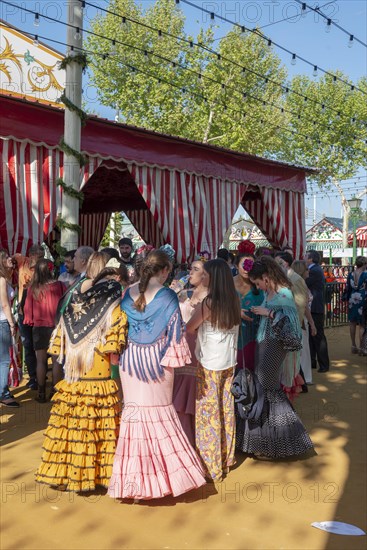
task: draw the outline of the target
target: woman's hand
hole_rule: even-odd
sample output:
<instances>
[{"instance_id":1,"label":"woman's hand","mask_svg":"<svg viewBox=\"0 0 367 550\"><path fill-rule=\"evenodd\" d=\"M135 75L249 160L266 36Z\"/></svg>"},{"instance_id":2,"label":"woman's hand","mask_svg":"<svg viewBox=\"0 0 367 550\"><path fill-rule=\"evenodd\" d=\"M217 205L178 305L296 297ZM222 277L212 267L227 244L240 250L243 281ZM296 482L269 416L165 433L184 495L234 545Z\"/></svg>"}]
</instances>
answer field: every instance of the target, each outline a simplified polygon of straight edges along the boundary
<instances>
[{"instance_id":1,"label":"woman's hand","mask_svg":"<svg viewBox=\"0 0 367 550\"><path fill-rule=\"evenodd\" d=\"M255 307L251 307L251 312L255 313L257 315L269 317L270 315L270 309L259 306L253 306Z\"/></svg>"},{"instance_id":2,"label":"woman's hand","mask_svg":"<svg viewBox=\"0 0 367 550\"><path fill-rule=\"evenodd\" d=\"M14 337L15 337L16 331L16 329L15 324L10 324L10 328L11 336Z\"/></svg>"},{"instance_id":3,"label":"woman's hand","mask_svg":"<svg viewBox=\"0 0 367 550\"><path fill-rule=\"evenodd\" d=\"M317 330L314 323L310 324L311 335L313 336L313 337L317 335Z\"/></svg>"},{"instance_id":4,"label":"woman's hand","mask_svg":"<svg viewBox=\"0 0 367 550\"><path fill-rule=\"evenodd\" d=\"M241 309L241 316L242 320L250 322L253 322L254 320L254 319L245 314L249 310Z\"/></svg>"}]
</instances>

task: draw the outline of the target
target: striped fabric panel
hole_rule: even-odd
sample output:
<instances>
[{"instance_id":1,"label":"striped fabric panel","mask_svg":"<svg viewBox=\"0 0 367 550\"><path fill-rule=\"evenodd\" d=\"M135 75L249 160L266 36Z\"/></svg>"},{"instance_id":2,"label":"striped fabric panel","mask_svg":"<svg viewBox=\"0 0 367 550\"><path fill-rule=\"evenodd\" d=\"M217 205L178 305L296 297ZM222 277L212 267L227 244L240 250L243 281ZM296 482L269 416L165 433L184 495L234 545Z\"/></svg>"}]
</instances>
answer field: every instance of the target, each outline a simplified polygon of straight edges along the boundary
<instances>
[{"instance_id":1,"label":"striped fabric panel","mask_svg":"<svg viewBox=\"0 0 367 550\"><path fill-rule=\"evenodd\" d=\"M97 250L103 237L111 216L111 212L105 213L81 213L80 215L79 222L81 226L81 233L79 237L79 246L90 246L94 249Z\"/></svg>"},{"instance_id":2,"label":"striped fabric panel","mask_svg":"<svg viewBox=\"0 0 367 550\"><path fill-rule=\"evenodd\" d=\"M62 195L61 188L56 185L57 179L63 176L63 152L58 149L46 147L12 139L0 138L0 152L2 163L0 186L0 246L8 249L10 254L19 253L26 254L30 246L35 243L42 243L54 228L57 213L61 211ZM81 180L83 186L102 161L96 158L88 158L87 164L81 171Z\"/></svg>"},{"instance_id":3,"label":"striped fabric panel","mask_svg":"<svg viewBox=\"0 0 367 550\"><path fill-rule=\"evenodd\" d=\"M232 220L234 214L245 191L246 186L225 181L167 169L130 164L128 167L135 181L137 186L161 232L164 240L172 245L175 250L178 262L182 262L192 258L196 252L206 250L214 257Z\"/></svg>"},{"instance_id":4,"label":"striped fabric panel","mask_svg":"<svg viewBox=\"0 0 367 550\"><path fill-rule=\"evenodd\" d=\"M157 248L165 244L162 234L150 211L148 210L126 210L125 213L134 227L138 232L141 237L145 243L150 244Z\"/></svg>"},{"instance_id":5,"label":"striped fabric panel","mask_svg":"<svg viewBox=\"0 0 367 550\"><path fill-rule=\"evenodd\" d=\"M303 258L305 251L305 238L304 197L302 193L295 193L278 189L264 188L257 188L261 195L261 199L251 200L244 200L243 205L255 223L261 230L271 244L278 247L289 246L293 249L294 258Z\"/></svg>"}]
</instances>

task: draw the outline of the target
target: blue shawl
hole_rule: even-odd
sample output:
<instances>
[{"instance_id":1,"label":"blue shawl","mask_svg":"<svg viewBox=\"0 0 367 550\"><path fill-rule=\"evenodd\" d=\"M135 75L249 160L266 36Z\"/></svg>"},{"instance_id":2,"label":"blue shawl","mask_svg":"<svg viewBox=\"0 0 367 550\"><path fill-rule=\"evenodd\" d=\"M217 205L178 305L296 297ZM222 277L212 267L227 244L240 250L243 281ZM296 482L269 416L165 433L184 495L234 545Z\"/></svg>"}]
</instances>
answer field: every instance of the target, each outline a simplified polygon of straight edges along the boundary
<instances>
[{"instance_id":1,"label":"blue shawl","mask_svg":"<svg viewBox=\"0 0 367 550\"><path fill-rule=\"evenodd\" d=\"M144 311L140 312L135 309L129 290L125 294L121 302L121 309L126 313L129 325L128 334L128 346L125 352L128 356L128 370L131 375L133 366L137 379L146 381L149 379L156 380L164 375L164 368L160 363L170 345L174 343L180 343L184 330L180 312L177 294L171 289L164 287L158 291L152 301L147 304ZM130 356L129 344L133 345L134 351ZM156 361L152 361L149 351L152 351ZM122 361L123 370L126 362Z\"/></svg>"}]
</instances>

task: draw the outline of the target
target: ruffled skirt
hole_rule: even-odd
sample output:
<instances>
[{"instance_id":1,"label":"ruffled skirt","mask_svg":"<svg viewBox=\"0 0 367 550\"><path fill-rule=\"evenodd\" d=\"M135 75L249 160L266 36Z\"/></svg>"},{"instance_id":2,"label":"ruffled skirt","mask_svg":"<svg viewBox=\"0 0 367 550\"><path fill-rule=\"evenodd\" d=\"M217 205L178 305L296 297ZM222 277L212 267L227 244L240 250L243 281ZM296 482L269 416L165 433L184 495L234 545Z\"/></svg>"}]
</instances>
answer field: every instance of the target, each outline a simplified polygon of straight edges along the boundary
<instances>
[{"instance_id":1,"label":"ruffled skirt","mask_svg":"<svg viewBox=\"0 0 367 550\"><path fill-rule=\"evenodd\" d=\"M125 372L120 371L125 403L121 421L120 432L108 494L114 498L156 499L169 495L177 496L205 484L202 466L198 457L185 435L172 402L173 370L166 367L164 377L156 381L145 382Z\"/></svg>"},{"instance_id":2,"label":"ruffled skirt","mask_svg":"<svg viewBox=\"0 0 367 550\"><path fill-rule=\"evenodd\" d=\"M59 486L70 491L87 491L94 490L97 485L107 487L111 476L118 432L120 404L118 400L116 383L110 379L90 379L68 384L64 379L56 385L56 392L52 399L53 404L43 446L42 462L36 473L36 482Z\"/></svg>"}]
</instances>

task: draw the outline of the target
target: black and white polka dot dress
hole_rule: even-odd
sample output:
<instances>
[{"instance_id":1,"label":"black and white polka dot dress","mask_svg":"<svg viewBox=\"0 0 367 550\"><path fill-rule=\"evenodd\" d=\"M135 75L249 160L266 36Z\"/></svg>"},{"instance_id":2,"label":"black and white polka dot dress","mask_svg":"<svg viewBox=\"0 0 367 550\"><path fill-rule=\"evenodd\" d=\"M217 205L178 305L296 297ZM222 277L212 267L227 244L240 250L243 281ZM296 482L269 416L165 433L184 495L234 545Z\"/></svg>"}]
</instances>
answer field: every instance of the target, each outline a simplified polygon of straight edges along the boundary
<instances>
[{"instance_id":1,"label":"black and white polka dot dress","mask_svg":"<svg viewBox=\"0 0 367 550\"><path fill-rule=\"evenodd\" d=\"M258 345L255 371L264 389L264 407L259 420L241 420L238 416L237 423L236 445L237 449L249 454L260 455L275 459L290 457L303 454L313 448L312 442L306 430L301 421L280 385L281 366L287 353L284 349L282 343L270 335L270 321L267 320L265 339Z\"/></svg>"}]
</instances>

